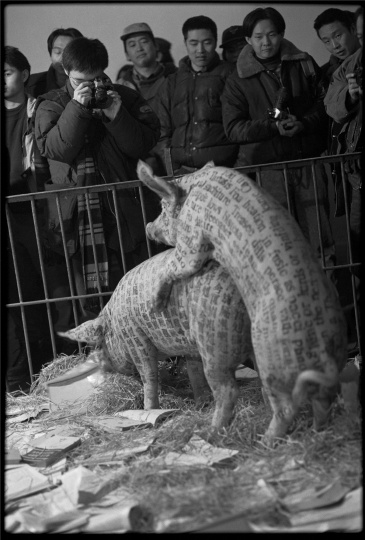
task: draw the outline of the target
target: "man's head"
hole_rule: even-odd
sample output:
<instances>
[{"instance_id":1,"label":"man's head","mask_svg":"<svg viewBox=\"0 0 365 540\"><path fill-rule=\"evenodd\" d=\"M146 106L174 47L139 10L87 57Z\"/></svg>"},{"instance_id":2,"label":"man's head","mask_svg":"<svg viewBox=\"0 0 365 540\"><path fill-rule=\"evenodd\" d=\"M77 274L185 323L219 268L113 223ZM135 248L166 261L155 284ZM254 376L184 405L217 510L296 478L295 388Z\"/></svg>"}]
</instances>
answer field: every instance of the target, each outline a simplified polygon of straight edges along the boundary
<instances>
[{"instance_id":1,"label":"man's head","mask_svg":"<svg viewBox=\"0 0 365 540\"><path fill-rule=\"evenodd\" d=\"M171 43L167 40L163 38L157 37L155 39L157 50L157 60L163 64L171 63L175 63L171 53Z\"/></svg>"},{"instance_id":2,"label":"man's head","mask_svg":"<svg viewBox=\"0 0 365 540\"><path fill-rule=\"evenodd\" d=\"M359 7L354 14L356 23L356 31L357 37L362 48L363 44L363 14L364 10L363 7Z\"/></svg>"},{"instance_id":3,"label":"man's head","mask_svg":"<svg viewBox=\"0 0 365 540\"><path fill-rule=\"evenodd\" d=\"M284 36L286 25L283 17L276 9L270 7L266 8L258 8L249 13L245 18L243 22L243 33L247 41L252 47L256 56L260 59L267 59L273 57L279 52L282 40Z\"/></svg>"},{"instance_id":4,"label":"man's head","mask_svg":"<svg viewBox=\"0 0 365 540\"><path fill-rule=\"evenodd\" d=\"M108 65L108 54L104 45L97 39L91 39L84 37L79 37L71 41L66 47L63 54L63 66L66 73L69 77L71 85L75 89L81 82L92 81L96 78L105 76L104 71Z\"/></svg>"},{"instance_id":5,"label":"man's head","mask_svg":"<svg viewBox=\"0 0 365 540\"><path fill-rule=\"evenodd\" d=\"M123 31L121 38L124 44L125 53L127 60L133 63L136 68L152 67L156 63L157 55L157 48L151 28L145 23L135 23L126 27Z\"/></svg>"},{"instance_id":6,"label":"man's head","mask_svg":"<svg viewBox=\"0 0 365 540\"><path fill-rule=\"evenodd\" d=\"M6 46L4 49L4 95L5 99L10 100L18 97L25 93L25 87L29 79L31 67L26 57L17 48L10 46Z\"/></svg>"},{"instance_id":7,"label":"man's head","mask_svg":"<svg viewBox=\"0 0 365 540\"><path fill-rule=\"evenodd\" d=\"M330 8L321 13L314 21L314 27L318 36L324 44L329 53L333 55L342 61L355 52L360 44L356 34L355 20L352 12L335 8Z\"/></svg>"},{"instance_id":8,"label":"man's head","mask_svg":"<svg viewBox=\"0 0 365 540\"><path fill-rule=\"evenodd\" d=\"M202 71L206 70L208 65L214 57L217 44L217 26L213 20L205 16L201 15L187 19L182 27L182 31L189 58L191 62L192 66L195 71Z\"/></svg>"},{"instance_id":9,"label":"man's head","mask_svg":"<svg viewBox=\"0 0 365 540\"><path fill-rule=\"evenodd\" d=\"M222 43L220 46L223 50L222 56L224 60L230 63L236 63L238 57L242 49L247 43L243 34L242 26L238 25L227 28L223 33L222 38Z\"/></svg>"},{"instance_id":10,"label":"man's head","mask_svg":"<svg viewBox=\"0 0 365 540\"><path fill-rule=\"evenodd\" d=\"M82 36L81 32L74 28L70 28L64 29L60 28L53 31L49 36L47 40L47 45L48 51L50 55L52 64L55 70L63 74L62 58L63 52L68 43L74 39Z\"/></svg>"}]
</instances>

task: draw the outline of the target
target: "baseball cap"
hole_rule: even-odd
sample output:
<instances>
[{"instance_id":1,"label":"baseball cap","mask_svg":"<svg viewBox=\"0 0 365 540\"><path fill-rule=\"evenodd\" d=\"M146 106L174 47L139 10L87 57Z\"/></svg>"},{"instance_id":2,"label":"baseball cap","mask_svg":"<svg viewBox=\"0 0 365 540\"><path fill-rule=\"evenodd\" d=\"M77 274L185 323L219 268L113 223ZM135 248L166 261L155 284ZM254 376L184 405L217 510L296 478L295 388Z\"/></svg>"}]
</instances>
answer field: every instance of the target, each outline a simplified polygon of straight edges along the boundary
<instances>
[{"instance_id":1,"label":"baseball cap","mask_svg":"<svg viewBox=\"0 0 365 540\"><path fill-rule=\"evenodd\" d=\"M244 34L243 33L243 29L242 25L236 25L228 28L223 32L222 37L222 43L219 48L223 48L232 42L237 41L245 40Z\"/></svg>"},{"instance_id":2,"label":"baseball cap","mask_svg":"<svg viewBox=\"0 0 365 540\"><path fill-rule=\"evenodd\" d=\"M120 39L124 41L132 34L139 33L149 33L154 38L153 33L150 27L147 23L134 23L124 28L122 35Z\"/></svg>"}]
</instances>

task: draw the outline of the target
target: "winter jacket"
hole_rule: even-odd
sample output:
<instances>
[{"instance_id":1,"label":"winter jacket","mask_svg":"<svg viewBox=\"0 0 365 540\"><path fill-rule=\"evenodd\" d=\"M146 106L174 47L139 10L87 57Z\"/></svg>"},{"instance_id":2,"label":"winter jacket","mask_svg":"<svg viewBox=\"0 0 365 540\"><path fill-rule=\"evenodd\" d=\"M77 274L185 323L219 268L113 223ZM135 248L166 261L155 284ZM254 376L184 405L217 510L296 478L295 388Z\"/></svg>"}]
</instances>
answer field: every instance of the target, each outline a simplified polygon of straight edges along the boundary
<instances>
[{"instance_id":1,"label":"winter jacket","mask_svg":"<svg viewBox=\"0 0 365 540\"><path fill-rule=\"evenodd\" d=\"M320 82L320 69L311 56L299 50L288 40L283 38L280 51L281 61L280 82L257 60L250 45L244 47L237 61L236 70L228 77L222 97L224 127L229 140L241 144L237 166L299 159L317 156L326 148L326 135L328 123L323 103L324 90ZM274 121L270 120L267 113L275 104L280 86L286 87L289 92L288 109L303 123L304 131L293 137L285 137L280 135ZM313 73L305 73L304 64L311 64Z\"/></svg>"},{"instance_id":2,"label":"winter jacket","mask_svg":"<svg viewBox=\"0 0 365 540\"><path fill-rule=\"evenodd\" d=\"M33 137L32 128L32 118L36 103L36 99L29 95L27 95L27 101L26 116L24 124L24 129L22 139L23 163L23 174L27 180L28 184L28 192L34 192L43 190L44 183L49 179L49 172L48 163L46 159L42 157ZM28 204L26 208L31 208Z\"/></svg>"},{"instance_id":3,"label":"winter jacket","mask_svg":"<svg viewBox=\"0 0 365 540\"><path fill-rule=\"evenodd\" d=\"M158 66L154 74L149 77L142 77L135 69L133 65L129 66L127 70L124 72L122 77L117 80L117 84L119 84L130 87L142 95L142 96L149 104L154 111L154 101L159 90L166 77L176 72L177 70L176 66L170 62L166 66L158 62Z\"/></svg>"},{"instance_id":4,"label":"winter jacket","mask_svg":"<svg viewBox=\"0 0 365 540\"><path fill-rule=\"evenodd\" d=\"M158 93L164 81L168 75L175 73L177 69L175 65L171 63L164 65L158 62L158 66L154 74L147 78L139 75L133 65L129 66L127 71L125 71L122 77L117 80L118 83L131 88L141 94L144 99L148 102L152 109L156 112L157 110L156 102ZM164 162L156 151L153 148L145 160L152 168L155 174L162 177L165 173L165 167Z\"/></svg>"},{"instance_id":5,"label":"winter jacket","mask_svg":"<svg viewBox=\"0 0 365 540\"><path fill-rule=\"evenodd\" d=\"M224 132L222 120L222 108L220 99L227 77L234 67L222 61L216 53L206 72L197 72L193 70L188 55L179 62L179 67L177 72L167 77L160 89L156 102L157 106L157 113L161 123L161 137L156 149L164 161L164 149L170 149L173 168L175 172L183 166L195 169L200 168L212 159L216 165L232 166L237 156L238 146L228 140Z\"/></svg>"},{"instance_id":6,"label":"winter jacket","mask_svg":"<svg viewBox=\"0 0 365 540\"><path fill-rule=\"evenodd\" d=\"M72 99L74 90L68 80L66 84L62 89L52 91L39 97L36 108L35 123L35 131L36 141L42 155L49 159L65 163L73 167L76 159L83 150L86 135L94 150L94 158L102 175L108 183L136 179L136 166L138 159L143 159L151 148L156 144L159 134L159 120L142 97L131 89L118 85L114 86L122 98L122 105L114 121L109 121L104 115L100 118L96 112L89 110Z\"/></svg>"},{"instance_id":7,"label":"winter jacket","mask_svg":"<svg viewBox=\"0 0 365 540\"><path fill-rule=\"evenodd\" d=\"M28 81L27 86L27 92L32 96L37 98L39 95L44 94L54 89L58 89L59 87L57 83L55 70L52 63L48 70L48 71L31 74Z\"/></svg>"},{"instance_id":8,"label":"winter jacket","mask_svg":"<svg viewBox=\"0 0 365 540\"><path fill-rule=\"evenodd\" d=\"M358 102L353 105L349 104L348 99L348 82L346 78L347 73L355 72L355 69L362 66L362 48L359 48L354 54L348 57L334 73L326 95L324 101L327 114L336 122L341 124L341 129L337 137L337 145L335 149L336 154L349 153L363 150L363 144L361 136L362 126L362 95ZM361 174L360 159L357 163L345 164L345 170L348 179L354 189L359 189L362 183ZM338 174L335 178L335 186L338 190L342 190L342 183ZM344 211L337 211L336 215L341 215Z\"/></svg>"},{"instance_id":9,"label":"winter jacket","mask_svg":"<svg viewBox=\"0 0 365 540\"><path fill-rule=\"evenodd\" d=\"M321 67L322 77L322 82L324 86L326 93L328 89L332 78L333 73L339 68L343 61L337 57L331 54L329 61ZM341 125L336 122L329 116L328 131L328 143L327 145L329 154L336 154L337 137L341 129Z\"/></svg>"},{"instance_id":10,"label":"winter jacket","mask_svg":"<svg viewBox=\"0 0 365 540\"><path fill-rule=\"evenodd\" d=\"M352 55L346 59L334 73L326 95L324 99L324 103L327 114L337 122L340 123L348 124L354 121L361 126L361 99L353 106L349 107L346 99L348 91L348 83L345 75L348 73L354 72L356 68L362 66L362 48L360 48ZM356 142L355 139L348 142L352 147L356 147ZM357 137L360 135L357 132Z\"/></svg>"},{"instance_id":11,"label":"winter jacket","mask_svg":"<svg viewBox=\"0 0 365 540\"><path fill-rule=\"evenodd\" d=\"M129 88L118 85L114 85L122 100L122 105L115 119L110 121L98 110L89 110L73 99L74 90L68 80L62 89L52 91L38 98L34 120L34 126L36 142L42 156L48 158L53 175L59 171L60 176L69 170L68 182L78 180L77 170L81 160L86 159L86 172L87 162L86 147L90 149L97 169L98 178L97 183L113 183L137 179L136 168L138 159L144 159L148 152L157 142L159 135L159 121L146 101L137 93ZM129 251L135 247L137 243L143 240L143 224L139 216L141 210L136 208L135 189L118 191L118 203L124 218L124 222L129 224L130 234L125 235L125 250ZM63 179L59 176L57 183ZM116 229L115 217L113 222Z\"/></svg>"}]
</instances>

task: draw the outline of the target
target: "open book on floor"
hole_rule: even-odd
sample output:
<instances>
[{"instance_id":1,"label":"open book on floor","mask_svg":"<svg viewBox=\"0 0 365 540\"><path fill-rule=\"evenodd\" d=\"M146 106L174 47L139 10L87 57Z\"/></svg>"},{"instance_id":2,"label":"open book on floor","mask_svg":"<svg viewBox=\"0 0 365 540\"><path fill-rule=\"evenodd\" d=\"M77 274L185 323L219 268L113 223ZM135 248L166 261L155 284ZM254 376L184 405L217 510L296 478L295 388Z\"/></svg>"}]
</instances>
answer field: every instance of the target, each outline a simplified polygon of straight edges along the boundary
<instances>
[{"instance_id":1,"label":"open book on floor","mask_svg":"<svg viewBox=\"0 0 365 540\"><path fill-rule=\"evenodd\" d=\"M179 412L179 409L152 409L150 410L130 410L117 412L112 416L93 417L91 422L95 425L98 425L107 431L113 432L118 431L123 431L135 428L144 428L156 426L160 422L173 415Z\"/></svg>"}]
</instances>

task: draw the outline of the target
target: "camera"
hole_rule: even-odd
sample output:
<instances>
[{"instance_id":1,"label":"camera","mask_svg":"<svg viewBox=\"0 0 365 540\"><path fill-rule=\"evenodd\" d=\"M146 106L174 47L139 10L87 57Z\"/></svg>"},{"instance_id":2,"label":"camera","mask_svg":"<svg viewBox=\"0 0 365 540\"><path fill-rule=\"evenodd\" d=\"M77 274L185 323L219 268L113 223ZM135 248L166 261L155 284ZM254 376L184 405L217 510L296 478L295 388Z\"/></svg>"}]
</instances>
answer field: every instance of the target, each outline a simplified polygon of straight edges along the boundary
<instances>
[{"instance_id":1,"label":"camera","mask_svg":"<svg viewBox=\"0 0 365 540\"><path fill-rule=\"evenodd\" d=\"M361 89L362 89L362 79L363 67L361 66L357 66L354 71L354 75L356 80L356 82Z\"/></svg>"},{"instance_id":2,"label":"camera","mask_svg":"<svg viewBox=\"0 0 365 540\"><path fill-rule=\"evenodd\" d=\"M106 75L105 77L98 77L93 80L93 86L91 87L92 95L90 102L88 104L88 109L103 109L108 108L111 104L113 100L112 96L108 96L107 91L114 89L112 82Z\"/></svg>"},{"instance_id":3,"label":"camera","mask_svg":"<svg viewBox=\"0 0 365 540\"><path fill-rule=\"evenodd\" d=\"M268 109L267 112L269 118L276 121L281 120L288 118L289 110L287 105L288 99L288 92L285 87L281 87L278 91L276 95L276 99L274 105L272 109Z\"/></svg>"}]
</instances>

